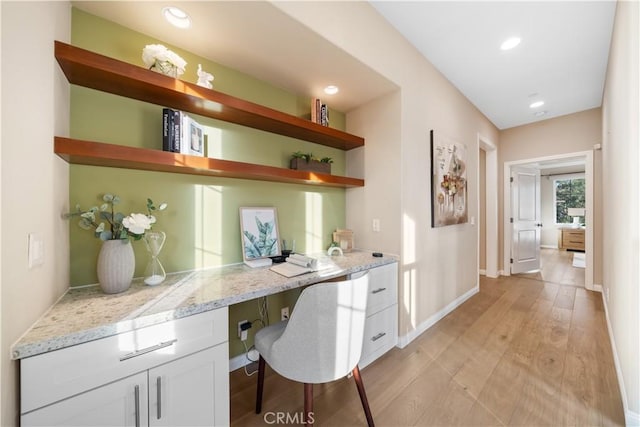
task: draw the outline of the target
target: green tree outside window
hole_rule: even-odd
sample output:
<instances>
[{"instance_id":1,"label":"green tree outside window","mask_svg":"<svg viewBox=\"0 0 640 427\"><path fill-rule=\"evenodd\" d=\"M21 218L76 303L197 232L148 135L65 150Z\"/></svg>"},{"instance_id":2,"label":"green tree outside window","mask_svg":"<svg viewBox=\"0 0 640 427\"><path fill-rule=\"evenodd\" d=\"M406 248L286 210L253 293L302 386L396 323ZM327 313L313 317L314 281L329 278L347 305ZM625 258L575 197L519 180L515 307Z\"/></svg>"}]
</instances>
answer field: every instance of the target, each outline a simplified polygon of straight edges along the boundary
<instances>
[{"instance_id":1,"label":"green tree outside window","mask_svg":"<svg viewBox=\"0 0 640 427\"><path fill-rule=\"evenodd\" d=\"M561 224L568 223L572 223L573 219L567 213L568 208L585 208L585 178L578 178L576 179L559 179L554 181L555 186L556 206L555 212L556 216L556 223ZM584 224L584 217L581 217L580 222Z\"/></svg>"}]
</instances>

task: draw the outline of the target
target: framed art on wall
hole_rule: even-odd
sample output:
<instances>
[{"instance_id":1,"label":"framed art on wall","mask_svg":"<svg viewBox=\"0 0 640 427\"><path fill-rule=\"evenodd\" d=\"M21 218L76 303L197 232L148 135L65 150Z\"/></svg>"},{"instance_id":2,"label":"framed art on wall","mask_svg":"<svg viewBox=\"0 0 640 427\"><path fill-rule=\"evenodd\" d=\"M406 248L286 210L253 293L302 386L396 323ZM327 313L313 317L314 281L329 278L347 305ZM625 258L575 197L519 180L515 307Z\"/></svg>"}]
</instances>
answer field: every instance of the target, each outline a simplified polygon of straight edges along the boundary
<instances>
[{"instance_id":1,"label":"framed art on wall","mask_svg":"<svg viewBox=\"0 0 640 427\"><path fill-rule=\"evenodd\" d=\"M431 176L432 180L431 191L432 227L438 227L459 224L468 222L467 189L467 172L466 168L467 156L465 145L442 136L435 136L432 129L430 133L431 155Z\"/></svg>"}]
</instances>

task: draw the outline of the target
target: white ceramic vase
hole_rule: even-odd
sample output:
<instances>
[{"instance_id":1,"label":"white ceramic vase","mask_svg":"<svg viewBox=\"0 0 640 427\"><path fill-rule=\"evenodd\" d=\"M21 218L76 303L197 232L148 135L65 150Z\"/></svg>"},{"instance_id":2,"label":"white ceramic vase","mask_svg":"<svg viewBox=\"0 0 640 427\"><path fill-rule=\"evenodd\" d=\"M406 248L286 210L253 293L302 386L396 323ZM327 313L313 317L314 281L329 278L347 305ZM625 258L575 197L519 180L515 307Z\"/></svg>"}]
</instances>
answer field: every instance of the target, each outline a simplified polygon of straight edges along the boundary
<instances>
[{"instance_id":1,"label":"white ceramic vase","mask_svg":"<svg viewBox=\"0 0 640 427\"><path fill-rule=\"evenodd\" d=\"M135 258L133 248L128 238L124 240L110 240L104 241L98 257L97 270L98 280L102 289L105 293L112 294L123 292L127 290L130 286L133 278L135 267Z\"/></svg>"}]
</instances>

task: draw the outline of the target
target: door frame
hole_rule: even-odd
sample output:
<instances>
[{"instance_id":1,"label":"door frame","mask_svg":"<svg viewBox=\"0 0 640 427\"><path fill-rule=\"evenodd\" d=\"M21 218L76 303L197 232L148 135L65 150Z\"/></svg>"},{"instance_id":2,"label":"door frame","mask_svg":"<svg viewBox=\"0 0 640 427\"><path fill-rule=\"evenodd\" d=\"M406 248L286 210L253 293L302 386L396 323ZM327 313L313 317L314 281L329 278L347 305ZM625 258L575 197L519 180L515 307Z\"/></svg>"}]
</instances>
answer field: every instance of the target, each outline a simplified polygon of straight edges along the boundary
<instances>
[{"instance_id":1,"label":"door frame","mask_svg":"<svg viewBox=\"0 0 640 427\"><path fill-rule=\"evenodd\" d=\"M498 154L496 145L487 138L478 133L477 137L479 149L485 151L485 216L484 220L485 224L485 277L496 278L500 275L498 268L499 252L498 223L499 225L498 214L499 211L498 206ZM477 234L478 247L481 244L480 239L480 225L479 223ZM477 212L480 213L480 200L478 191ZM478 250L477 269L480 273L479 256L480 251ZM477 169L478 173L477 182L480 182L479 171L479 159Z\"/></svg>"},{"instance_id":2,"label":"door frame","mask_svg":"<svg viewBox=\"0 0 640 427\"><path fill-rule=\"evenodd\" d=\"M586 259L585 280L585 288L589 290L595 290L593 272L594 263L593 258L593 236L594 230L593 226L594 192L593 161L593 151L583 151L579 152L567 153L562 154L514 161L504 162L503 183L503 275L510 276L511 239L512 235L511 225L509 219L511 216L511 192L510 186L511 166L522 166L527 164L545 161L579 157L583 157L585 162L585 238L585 255Z\"/></svg>"}]
</instances>

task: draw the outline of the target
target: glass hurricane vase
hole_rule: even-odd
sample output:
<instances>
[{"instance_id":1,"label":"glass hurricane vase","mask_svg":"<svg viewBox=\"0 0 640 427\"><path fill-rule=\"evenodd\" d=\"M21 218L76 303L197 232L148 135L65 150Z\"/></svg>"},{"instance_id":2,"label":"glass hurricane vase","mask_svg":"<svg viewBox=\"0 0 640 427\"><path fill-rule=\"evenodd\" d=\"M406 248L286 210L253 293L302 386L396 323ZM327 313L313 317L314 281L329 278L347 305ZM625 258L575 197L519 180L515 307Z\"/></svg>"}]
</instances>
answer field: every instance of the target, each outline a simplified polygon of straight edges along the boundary
<instances>
[{"instance_id":1,"label":"glass hurricane vase","mask_svg":"<svg viewBox=\"0 0 640 427\"><path fill-rule=\"evenodd\" d=\"M150 257L144 275L144 283L148 285L153 286L161 284L166 279L166 273L158 257L166 239L166 234L161 231L152 231L145 233L143 238Z\"/></svg>"}]
</instances>

